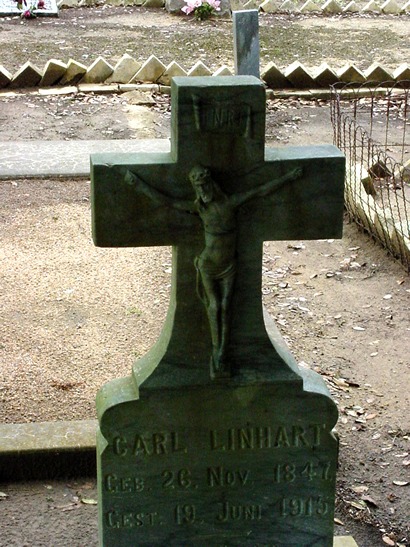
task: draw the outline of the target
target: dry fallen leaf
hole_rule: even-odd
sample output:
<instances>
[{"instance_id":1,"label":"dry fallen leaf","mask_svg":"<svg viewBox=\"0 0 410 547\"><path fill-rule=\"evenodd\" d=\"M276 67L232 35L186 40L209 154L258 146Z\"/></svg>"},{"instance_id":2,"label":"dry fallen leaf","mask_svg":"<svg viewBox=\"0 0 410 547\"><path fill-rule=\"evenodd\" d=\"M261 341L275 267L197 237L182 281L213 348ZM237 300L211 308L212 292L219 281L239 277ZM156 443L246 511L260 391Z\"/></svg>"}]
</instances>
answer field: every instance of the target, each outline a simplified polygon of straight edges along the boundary
<instances>
[{"instance_id":1,"label":"dry fallen leaf","mask_svg":"<svg viewBox=\"0 0 410 547\"><path fill-rule=\"evenodd\" d=\"M344 526L344 523L339 519L335 517L334 519L334 523L339 525Z\"/></svg>"},{"instance_id":2,"label":"dry fallen leaf","mask_svg":"<svg viewBox=\"0 0 410 547\"><path fill-rule=\"evenodd\" d=\"M388 545L391 546L395 547L395 543L389 536L385 535L382 538L383 542Z\"/></svg>"},{"instance_id":3,"label":"dry fallen leaf","mask_svg":"<svg viewBox=\"0 0 410 547\"><path fill-rule=\"evenodd\" d=\"M343 387L349 387L349 383L343 378L333 378L332 381L336 386Z\"/></svg>"},{"instance_id":4,"label":"dry fallen leaf","mask_svg":"<svg viewBox=\"0 0 410 547\"><path fill-rule=\"evenodd\" d=\"M66 505L55 506L54 508L62 511L63 512L71 511L72 510L78 507L78 503L77 503L73 502L75 503L64 504Z\"/></svg>"},{"instance_id":5,"label":"dry fallen leaf","mask_svg":"<svg viewBox=\"0 0 410 547\"><path fill-rule=\"evenodd\" d=\"M347 503L353 507L360 510L363 510L367 508L366 503L362 501L348 501Z\"/></svg>"},{"instance_id":6,"label":"dry fallen leaf","mask_svg":"<svg viewBox=\"0 0 410 547\"><path fill-rule=\"evenodd\" d=\"M368 491L369 487L364 485L360 485L360 486L353 487L352 490L357 493L363 493Z\"/></svg>"},{"instance_id":7,"label":"dry fallen leaf","mask_svg":"<svg viewBox=\"0 0 410 547\"><path fill-rule=\"evenodd\" d=\"M81 503L89 505L96 505L98 504L97 500L89 498L81 498Z\"/></svg>"},{"instance_id":8,"label":"dry fallen leaf","mask_svg":"<svg viewBox=\"0 0 410 547\"><path fill-rule=\"evenodd\" d=\"M368 504L374 507L378 507L378 505L374 500L374 499L367 495L364 495L360 498Z\"/></svg>"},{"instance_id":9,"label":"dry fallen leaf","mask_svg":"<svg viewBox=\"0 0 410 547\"><path fill-rule=\"evenodd\" d=\"M7 498L8 496L9 495L3 492L0 492L0 500L3 499Z\"/></svg>"},{"instance_id":10,"label":"dry fallen leaf","mask_svg":"<svg viewBox=\"0 0 410 547\"><path fill-rule=\"evenodd\" d=\"M410 482L408 481L394 480L393 483L394 484L398 486L406 486L410 484Z\"/></svg>"}]
</instances>

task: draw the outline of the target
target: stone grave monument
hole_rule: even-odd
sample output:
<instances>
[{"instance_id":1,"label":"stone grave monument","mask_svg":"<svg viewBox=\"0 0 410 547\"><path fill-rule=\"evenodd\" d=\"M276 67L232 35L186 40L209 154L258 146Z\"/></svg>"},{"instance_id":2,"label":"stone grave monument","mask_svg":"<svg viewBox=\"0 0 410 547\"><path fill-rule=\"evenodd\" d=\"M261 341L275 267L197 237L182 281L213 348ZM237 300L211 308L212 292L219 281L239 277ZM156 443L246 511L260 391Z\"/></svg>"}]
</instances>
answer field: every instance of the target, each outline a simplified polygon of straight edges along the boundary
<instances>
[{"instance_id":1,"label":"stone grave monument","mask_svg":"<svg viewBox=\"0 0 410 547\"><path fill-rule=\"evenodd\" d=\"M56 0L44 0L43 4L38 7L38 0L22 0L19 2L12 0L0 0L0 17L5 16L9 16L20 15L27 10L32 9L34 16L58 16L58 9Z\"/></svg>"},{"instance_id":2,"label":"stone grave monument","mask_svg":"<svg viewBox=\"0 0 410 547\"><path fill-rule=\"evenodd\" d=\"M250 75L260 78L259 58L260 56L258 10L253 10L241 10L232 12L234 47L234 53L235 75Z\"/></svg>"},{"instance_id":3,"label":"stone grave monument","mask_svg":"<svg viewBox=\"0 0 410 547\"><path fill-rule=\"evenodd\" d=\"M253 76L202 78L173 78L171 153L97 154L91 157L93 234L95 245L106 247L173 245L173 267L170 306L160 338L147 355L135 363L131 375L106 384L97 395L99 429L97 441L100 543L106 547L135 546L332 546L337 443L333 430L338 412L320 376L308 370L300 370L268 316L264 315L260 296L263 240L296 240L340 237L342 232L344 157L334 146L265 148L265 86Z\"/></svg>"}]
</instances>

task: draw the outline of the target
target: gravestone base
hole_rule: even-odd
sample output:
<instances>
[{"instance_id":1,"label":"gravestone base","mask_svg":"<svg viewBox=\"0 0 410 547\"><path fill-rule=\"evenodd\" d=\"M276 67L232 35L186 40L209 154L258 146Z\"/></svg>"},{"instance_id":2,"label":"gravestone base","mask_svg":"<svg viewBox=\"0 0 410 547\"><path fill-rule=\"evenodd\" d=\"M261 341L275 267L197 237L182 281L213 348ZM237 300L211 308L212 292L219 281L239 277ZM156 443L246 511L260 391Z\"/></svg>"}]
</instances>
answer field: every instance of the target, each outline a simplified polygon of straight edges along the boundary
<instances>
[{"instance_id":1,"label":"gravestone base","mask_svg":"<svg viewBox=\"0 0 410 547\"><path fill-rule=\"evenodd\" d=\"M258 371L258 378L251 368L228 380L213 381L199 373L190 375L190 385L169 384L166 364L162 363L158 370L141 386L140 395L133 377L116 380L103 387L97 398L100 420L97 447L101 545L106 547L140 545L186 545L319 546L333 546L333 526L337 440L332 430L337 417L336 407L327 394L322 378L310 371L303 371L303 377L289 382L275 381L273 371Z\"/></svg>"}]
</instances>

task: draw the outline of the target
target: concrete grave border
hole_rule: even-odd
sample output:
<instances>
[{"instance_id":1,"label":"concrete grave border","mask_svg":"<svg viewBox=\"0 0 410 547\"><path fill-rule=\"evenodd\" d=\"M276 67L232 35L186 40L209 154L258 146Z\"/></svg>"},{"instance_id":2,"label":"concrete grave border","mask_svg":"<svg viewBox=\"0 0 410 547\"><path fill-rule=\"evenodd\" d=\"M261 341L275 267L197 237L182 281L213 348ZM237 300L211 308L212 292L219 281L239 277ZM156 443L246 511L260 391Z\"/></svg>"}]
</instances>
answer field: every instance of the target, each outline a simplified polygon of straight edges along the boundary
<instances>
[{"instance_id":1,"label":"concrete grave border","mask_svg":"<svg viewBox=\"0 0 410 547\"><path fill-rule=\"evenodd\" d=\"M233 75L231 69L224 65L213 72L200 59L187 71L175 60L166 66L155 55L151 55L145 62L141 63L125 53L114 66L101 56L97 57L88 67L72 58L66 63L56 59L49 59L42 70L29 60L13 74L0 64L0 89L13 89L38 87L42 89L57 86L78 86L79 91L87 91L87 86L104 83L107 87L106 92L122 92L128 84L151 83L169 87L172 78L176 76L210 76ZM326 62L315 68L308 68L298 61L284 68L278 67L272 60L261 71L261 78L269 88L274 90L324 88L328 89L330 85L337 83L378 85L387 80L397 82L410 79L410 66L407 62L402 64L392 71L375 62L364 71L359 70L353 63L348 63L339 70L332 69Z\"/></svg>"}]
</instances>

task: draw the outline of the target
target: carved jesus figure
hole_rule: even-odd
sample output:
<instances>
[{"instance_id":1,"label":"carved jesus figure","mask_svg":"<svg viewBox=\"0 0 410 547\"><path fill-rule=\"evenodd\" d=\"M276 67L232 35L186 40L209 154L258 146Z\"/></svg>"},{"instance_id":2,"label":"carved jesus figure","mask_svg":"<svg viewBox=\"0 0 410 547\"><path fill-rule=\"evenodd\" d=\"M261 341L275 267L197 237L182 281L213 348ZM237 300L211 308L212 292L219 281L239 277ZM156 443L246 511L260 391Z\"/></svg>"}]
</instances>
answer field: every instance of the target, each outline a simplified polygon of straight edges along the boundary
<instances>
[{"instance_id":1,"label":"carved jesus figure","mask_svg":"<svg viewBox=\"0 0 410 547\"><path fill-rule=\"evenodd\" d=\"M193 201L174 198L152 187L135 174L128 170L125 176L125 182L146 195L156 202L189 213L197 214L203 223L205 247L195 261L197 273L197 290L207 312L212 342L211 370L213 377L224 377L230 374L228 355L229 338L231 319L231 303L236 275L237 235L237 225L236 216L238 208L246 202L256 197L263 197L277 190L287 182L295 180L301 176L302 170L298 167L282 176L247 191L226 195L212 178L208 168L197 165L192 168L189 174L189 179L193 187L196 197Z\"/></svg>"}]
</instances>

